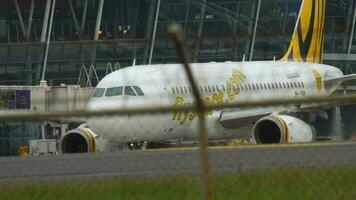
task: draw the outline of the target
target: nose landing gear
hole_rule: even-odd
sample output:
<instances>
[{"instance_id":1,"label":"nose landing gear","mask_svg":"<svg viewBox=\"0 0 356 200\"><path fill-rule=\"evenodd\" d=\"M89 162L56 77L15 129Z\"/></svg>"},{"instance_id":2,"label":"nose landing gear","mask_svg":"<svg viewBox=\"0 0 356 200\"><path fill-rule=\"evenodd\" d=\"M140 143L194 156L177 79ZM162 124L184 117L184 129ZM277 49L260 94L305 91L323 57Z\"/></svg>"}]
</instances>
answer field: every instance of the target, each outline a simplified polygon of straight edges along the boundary
<instances>
[{"instance_id":1,"label":"nose landing gear","mask_svg":"<svg viewBox=\"0 0 356 200\"><path fill-rule=\"evenodd\" d=\"M128 143L127 143L129 151L130 150L140 150L145 149L146 143L144 142L130 142Z\"/></svg>"}]
</instances>

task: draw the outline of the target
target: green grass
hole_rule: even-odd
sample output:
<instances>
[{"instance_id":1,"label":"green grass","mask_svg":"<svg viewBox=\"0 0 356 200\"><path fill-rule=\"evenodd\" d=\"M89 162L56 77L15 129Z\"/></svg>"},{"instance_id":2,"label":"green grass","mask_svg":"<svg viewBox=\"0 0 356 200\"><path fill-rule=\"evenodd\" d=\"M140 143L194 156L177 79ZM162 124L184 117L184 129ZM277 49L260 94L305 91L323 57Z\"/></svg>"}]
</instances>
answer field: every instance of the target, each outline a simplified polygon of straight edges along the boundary
<instances>
[{"instance_id":1,"label":"green grass","mask_svg":"<svg viewBox=\"0 0 356 200\"><path fill-rule=\"evenodd\" d=\"M228 176L217 176L213 178L212 193L214 199L219 199L223 200L230 199L310 199L356 199L356 168L339 168L337 169L294 169L278 171L269 171L247 172L240 175ZM200 199L200 186L198 177L183 177L139 178L141 179L129 178L120 178L101 180L70 181L47 184L33 182L8 185L0 185L0 200L5 200L9 199L13 200L32 199L37 200L58 199L69 200L73 199L94 200L110 200L114 199L127 200L144 200L148 199L157 200L171 200Z\"/></svg>"}]
</instances>

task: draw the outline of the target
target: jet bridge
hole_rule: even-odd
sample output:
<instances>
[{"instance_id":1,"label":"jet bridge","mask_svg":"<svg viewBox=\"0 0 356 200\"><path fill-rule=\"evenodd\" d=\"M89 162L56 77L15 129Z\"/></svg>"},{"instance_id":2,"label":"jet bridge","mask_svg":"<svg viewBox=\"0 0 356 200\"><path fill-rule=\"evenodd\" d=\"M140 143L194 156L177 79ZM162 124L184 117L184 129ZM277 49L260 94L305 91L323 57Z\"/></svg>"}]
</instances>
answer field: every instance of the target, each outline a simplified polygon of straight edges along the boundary
<instances>
[{"instance_id":1,"label":"jet bridge","mask_svg":"<svg viewBox=\"0 0 356 200\"><path fill-rule=\"evenodd\" d=\"M90 87L84 88L77 85L63 85L59 86L0 86L0 108L1 112L26 111L52 112L63 111L69 111L84 110L89 99L94 89Z\"/></svg>"},{"instance_id":2,"label":"jet bridge","mask_svg":"<svg viewBox=\"0 0 356 200\"><path fill-rule=\"evenodd\" d=\"M5 114L18 111L29 112L46 112L73 111L84 110L89 99L93 92L94 88L90 87L83 88L76 85L66 85L62 84L61 86L0 86L0 113ZM58 140L67 130L71 121L46 121L39 124L42 124L42 128L38 129L38 123L32 127L30 127L21 123L19 125L16 123L7 125L6 123L2 124L5 128L1 129L0 136L0 150L4 152L4 149L10 149L9 152L16 152L16 146L28 146L28 143L23 141L30 139L40 139L38 134L42 134L40 142L44 143L44 142L48 134ZM74 120L80 123L84 122L84 118L75 118ZM53 128L51 133L46 129L46 125L49 125ZM24 140L19 140L15 137L20 136L24 138ZM20 129L12 128L17 126L21 128Z\"/></svg>"}]
</instances>

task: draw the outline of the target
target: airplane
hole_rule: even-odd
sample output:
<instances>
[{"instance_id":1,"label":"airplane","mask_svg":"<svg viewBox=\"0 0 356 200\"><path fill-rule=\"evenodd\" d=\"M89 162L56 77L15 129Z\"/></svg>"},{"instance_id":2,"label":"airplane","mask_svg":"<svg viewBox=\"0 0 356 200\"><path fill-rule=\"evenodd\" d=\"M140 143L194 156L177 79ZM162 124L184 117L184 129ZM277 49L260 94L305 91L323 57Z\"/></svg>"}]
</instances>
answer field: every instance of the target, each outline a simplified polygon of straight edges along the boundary
<instances>
[{"instance_id":1,"label":"airplane","mask_svg":"<svg viewBox=\"0 0 356 200\"><path fill-rule=\"evenodd\" d=\"M325 97L330 95L344 82L356 79L356 74L344 75L341 70L333 66L321 64L323 52L325 7L326 0L303 0L289 47L284 56L279 61L223 62L197 63L191 64L191 69L197 81L203 102L207 105L218 104L227 104L250 101L280 99L295 99L309 97ZM65 134L60 141L60 148L62 153L94 152L109 146L111 142L135 144L140 149L142 142L173 141L198 141L198 115L194 112L176 112L163 114L122 115L118 116L88 118L85 124ZM107 75L99 82L87 106L88 110L93 111L109 109L159 107L172 105L179 106L193 104L195 100L182 64L156 64L135 66L124 68ZM310 124L316 117L327 118L324 105L312 104L314 105L300 104L300 105L234 109L209 110L205 111L209 140L220 140L252 137L256 144L313 142L316 134L315 130Z\"/></svg>"}]
</instances>

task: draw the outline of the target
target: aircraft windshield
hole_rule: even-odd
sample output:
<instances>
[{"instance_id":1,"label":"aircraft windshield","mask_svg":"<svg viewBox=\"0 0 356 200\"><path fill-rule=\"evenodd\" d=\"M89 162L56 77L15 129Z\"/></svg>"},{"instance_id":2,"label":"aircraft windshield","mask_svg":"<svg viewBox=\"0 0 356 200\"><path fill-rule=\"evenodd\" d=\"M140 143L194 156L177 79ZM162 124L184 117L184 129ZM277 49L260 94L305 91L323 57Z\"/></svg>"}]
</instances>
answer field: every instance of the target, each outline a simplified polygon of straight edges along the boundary
<instances>
[{"instance_id":1,"label":"aircraft windshield","mask_svg":"<svg viewBox=\"0 0 356 200\"><path fill-rule=\"evenodd\" d=\"M102 97L103 96L105 92L105 88L96 88L93 94L93 97Z\"/></svg>"},{"instance_id":2,"label":"aircraft windshield","mask_svg":"<svg viewBox=\"0 0 356 200\"><path fill-rule=\"evenodd\" d=\"M133 86L134 89L138 95L139 96L144 96L144 94L142 90L140 90L142 89L137 86Z\"/></svg>"},{"instance_id":3,"label":"aircraft windshield","mask_svg":"<svg viewBox=\"0 0 356 200\"><path fill-rule=\"evenodd\" d=\"M129 86L125 86L125 93L124 91L125 95L133 96L137 96L134 90Z\"/></svg>"},{"instance_id":4,"label":"aircraft windshield","mask_svg":"<svg viewBox=\"0 0 356 200\"><path fill-rule=\"evenodd\" d=\"M122 95L123 93L123 87L115 87L111 88L108 88L105 94L105 96L109 97Z\"/></svg>"}]
</instances>

